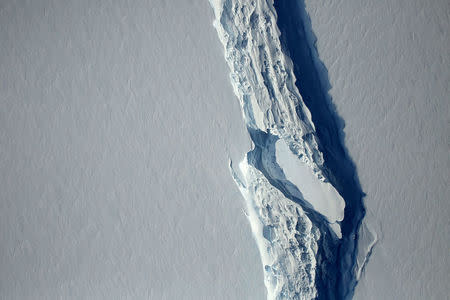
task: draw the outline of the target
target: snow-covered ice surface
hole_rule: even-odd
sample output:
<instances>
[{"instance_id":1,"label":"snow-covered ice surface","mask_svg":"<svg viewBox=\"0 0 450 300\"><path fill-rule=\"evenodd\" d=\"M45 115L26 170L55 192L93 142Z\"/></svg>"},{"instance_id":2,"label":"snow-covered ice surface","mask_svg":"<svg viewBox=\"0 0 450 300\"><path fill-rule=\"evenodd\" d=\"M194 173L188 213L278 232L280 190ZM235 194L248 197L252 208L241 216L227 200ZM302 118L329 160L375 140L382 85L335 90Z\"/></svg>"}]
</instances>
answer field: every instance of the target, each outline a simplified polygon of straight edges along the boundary
<instances>
[{"instance_id":1,"label":"snow-covered ice surface","mask_svg":"<svg viewBox=\"0 0 450 300\"><path fill-rule=\"evenodd\" d=\"M244 213L242 197L228 170L228 159L238 160L251 146L230 82L221 44L212 25L213 13L207 1L94 1L90 0L62 1L42 0L24 1L0 0L0 299L263 299L266 295L259 255Z\"/></svg>"},{"instance_id":2,"label":"snow-covered ice surface","mask_svg":"<svg viewBox=\"0 0 450 300\"><path fill-rule=\"evenodd\" d=\"M357 258L357 234L364 212L362 201L363 194L359 186L353 165L342 147L335 115L330 109L326 93L318 83L319 75L309 49L309 44L298 5L293 1L268 1L210 0L216 16L214 25L223 44L225 57L231 71L231 81L242 108L244 118L254 146L237 168L231 167L233 176L246 200L249 220L260 251L269 299L341 299L351 297L357 280L357 261L364 262L366 257Z\"/></svg>"},{"instance_id":3,"label":"snow-covered ice surface","mask_svg":"<svg viewBox=\"0 0 450 300\"><path fill-rule=\"evenodd\" d=\"M368 195L363 199L367 209L368 223L378 236L378 241L356 287L355 299L448 299L450 292L450 223L449 179L450 159L449 152L450 110L450 2L446 0L427 1L415 0L382 0L378 1L342 0L324 1L306 0L306 9L311 19L312 30L317 38L317 46L320 59L328 70L331 87L330 93L338 113L345 122L345 144L356 165L363 190ZM367 227L361 226L363 235ZM365 247L369 244L361 239Z\"/></svg>"}]
</instances>

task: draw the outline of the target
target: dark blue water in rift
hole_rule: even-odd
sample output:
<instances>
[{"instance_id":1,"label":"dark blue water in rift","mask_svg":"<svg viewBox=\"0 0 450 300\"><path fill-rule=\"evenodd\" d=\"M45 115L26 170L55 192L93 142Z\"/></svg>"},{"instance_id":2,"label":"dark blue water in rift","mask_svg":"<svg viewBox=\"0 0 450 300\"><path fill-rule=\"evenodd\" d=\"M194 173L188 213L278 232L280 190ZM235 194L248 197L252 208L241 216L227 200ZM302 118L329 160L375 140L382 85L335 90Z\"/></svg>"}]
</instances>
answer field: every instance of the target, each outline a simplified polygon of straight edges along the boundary
<instances>
[{"instance_id":1,"label":"dark blue water in rift","mask_svg":"<svg viewBox=\"0 0 450 300\"><path fill-rule=\"evenodd\" d=\"M296 85L300 92L306 105L311 113L319 141L319 148L324 156L324 174L338 191L344 199L346 204L344 221L341 223L343 239L336 241L324 226L317 224L324 221L313 216L312 221L321 228L322 235L318 257L318 267L316 281L319 295L317 299L348 299L352 297L357 282L353 270L356 262L357 232L365 213L363 202L364 195L358 181L355 166L347 154L343 142L343 121L338 117L332 104L328 91L330 87L327 70L320 61L314 44L315 40L309 17L305 9L305 4L303 0L275 0L275 8L278 16L277 23L281 33L281 40L284 53L290 57L293 62L296 79Z\"/></svg>"}]
</instances>

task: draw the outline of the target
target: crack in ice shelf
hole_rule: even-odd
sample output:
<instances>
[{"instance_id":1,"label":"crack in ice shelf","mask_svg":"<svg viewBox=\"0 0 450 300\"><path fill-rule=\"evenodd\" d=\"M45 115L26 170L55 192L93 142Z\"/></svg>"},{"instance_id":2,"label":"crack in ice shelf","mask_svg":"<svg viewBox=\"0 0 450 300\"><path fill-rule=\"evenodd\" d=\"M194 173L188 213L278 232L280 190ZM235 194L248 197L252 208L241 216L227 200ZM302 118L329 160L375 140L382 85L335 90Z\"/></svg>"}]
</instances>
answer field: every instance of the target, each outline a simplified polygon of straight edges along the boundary
<instances>
[{"instance_id":1,"label":"crack in ice shelf","mask_svg":"<svg viewBox=\"0 0 450 300\"><path fill-rule=\"evenodd\" d=\"M361 219L354 218L349 226L347 219L347 198L342 196L329 177L329 170L321 150L318 136L311 112L300 94L294 73L295 65L283 50L277 20L277 13L272 0L241 1L237 0L210 0L216 17L214 24L225 51L225 58L231 71L230 75L232 84L241 106L245 122L254 146L235 170L230 163L232 175L244 198L252 231L259 249L264 269L265 283L269 299L342 299L351 294L349 286L354 283L355 249L355 233Z\"/></svg>"}]
</instances>

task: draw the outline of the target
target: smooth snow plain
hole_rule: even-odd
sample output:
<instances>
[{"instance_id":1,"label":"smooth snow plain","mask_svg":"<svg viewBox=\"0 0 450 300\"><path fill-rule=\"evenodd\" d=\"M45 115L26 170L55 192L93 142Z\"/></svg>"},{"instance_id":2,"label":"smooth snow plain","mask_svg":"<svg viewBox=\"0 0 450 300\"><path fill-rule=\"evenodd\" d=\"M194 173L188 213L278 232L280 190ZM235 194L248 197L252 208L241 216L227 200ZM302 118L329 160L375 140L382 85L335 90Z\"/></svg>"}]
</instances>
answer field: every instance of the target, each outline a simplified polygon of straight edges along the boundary
<instances>
[{"instance_id":1,"label":"smooth snow plain","mask_svg":"<svg viewBox=\"0 0 450 300\"><path fill-rule=\"evenodd\" d=\"M0 171L0 299L264 299L266 295L259 255L244 213L242 197L228 170L228 159L238 160L251 146L227 73L222 48L212 25L213 13L206 1L2 1L0 5Z\"/></svg>"},{"instance_id":2,"label":"smooth snow plain","mask_svg":"<svg viewBox=\"0 0 450 300\"><path fill-rule=\"evenodd\" d=\"M306 0L306 9L310 17L312 31L317 38L317 48L320 59L328 70L329 82L323 82L324 86L329 86L332 99L338 113L345 122L345 144L356 165L362 188L366 195L364 202L367 209L368 225L372 227L378 236L378 241L356 288L354 299L448 299L450 274L450 230L449 173L450 167L449 144L450 122L450 2L445 0L427 1L405 1L401 0L361 1L357 0L319 1Z\"/></svg>"}]
</instances>

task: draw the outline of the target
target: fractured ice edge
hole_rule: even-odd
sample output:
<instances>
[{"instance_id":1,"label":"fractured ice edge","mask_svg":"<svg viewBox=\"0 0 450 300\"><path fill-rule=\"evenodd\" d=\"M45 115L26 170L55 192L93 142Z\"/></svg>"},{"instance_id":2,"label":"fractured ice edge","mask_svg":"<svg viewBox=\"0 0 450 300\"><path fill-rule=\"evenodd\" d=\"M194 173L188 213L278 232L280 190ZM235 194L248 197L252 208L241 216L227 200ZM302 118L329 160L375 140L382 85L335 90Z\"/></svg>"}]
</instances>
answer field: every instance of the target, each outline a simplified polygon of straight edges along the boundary
<instances>
[{"instance_id":1,"label":"fractured ice edge","mask_svg":"<svg viewBox=\"0 0 450 300\"><path fill-rule=\"evenodd\" d=\"M351 297L361 269L366 261L367 252L357 252L358 229L364 214L362 203L362 192L357 192L355 196L360 204L356 210L355 202L341 196L347 194L343 188L334 188L340 184L333 179L341 174L334 174L332 179L324 155L319 149L319 140L310 111L302 98L296 85L293 64L289 56L283 53L277 21L277 13L271 0L240 1L236 0L210 0L216 17L214 24L225 50L225 58L231 70L232 85L241 105L244 119L255 148L247 154L237 170L230 164L232 174L245 200L252 231L256 240L264 267L264 278L269 299L346 299Z\"/></svg>"}]
</instances>

